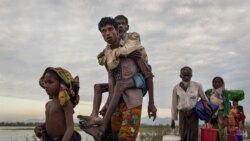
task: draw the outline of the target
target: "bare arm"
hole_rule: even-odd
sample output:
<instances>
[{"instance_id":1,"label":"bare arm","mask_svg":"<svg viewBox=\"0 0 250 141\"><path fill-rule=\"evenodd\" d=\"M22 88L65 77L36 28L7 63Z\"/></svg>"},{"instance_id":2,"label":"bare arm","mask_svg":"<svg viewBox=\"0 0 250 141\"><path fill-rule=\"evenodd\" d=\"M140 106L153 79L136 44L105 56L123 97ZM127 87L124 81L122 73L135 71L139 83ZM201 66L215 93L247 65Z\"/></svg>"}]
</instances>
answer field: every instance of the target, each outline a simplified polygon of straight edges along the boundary
<instances>
[{"instance_id":1,"label":"bare arm","mask_svg":"<svg viewBox=\"0 0 250 141\"><path fill-rule=\"evenodd\" d=\"M122 39L121 43L123 46L124 47L119 47L114 49L110 49L106 48L105 50L100 53L99 53L97 57L100 65L107 65L110 71L111 70L113 69L118 65L119 61L119 57L127 57L128 55L136 50L138 50L143 49L143 45L142 47L140 40L140 35L138 33L134 32L129 34L127 39L123 42L123 40Z\"/></svg>"},{"instance_id":2,"label":"bare arm","mask_svg":"<svg viewBox=\"0 0 250 141\"><path fill-rule=\"evenodd\" d=\"M171 128L174 129L175 127L175 120L176 120L179 118L177 117L178 113L177 107L178 103L176 102L178 102L176 89L174 87L172 95L172 104L171 111L172 117Z\"/></svg>"},{"instance_id":3,"label":"bare arm","mask_svg":"<svg viewBox=\"0 0 250 141\"><path fill-rule=\"evenodd\" d=\"M148 110L148 114L149 118L153 117L153 122L156 118L157 114L157 108L155 107L154 100L154 95L153 88L154 90L153 85L153 81L152 77L149 78L145 80L147 80L146 84L147 82L148 93L149 97Z\"/></svg>"},{"instance_id":4,"label":"bare arm","mask_svg":"<svg viewBox=\"0 0 250 141\"><path fill-rule=\"evenodd\" d=\"M155 107L154 100L154 91L153 78L153 74L146 63L142 58L141 58L137 60L137 64L143 74L146 81L146 83L148 91L149 100L148 107L148 114L149 118L153 117L153 121L154 121L157 115L157 108Z\"/></svg>"},{"instance_id":5,"label":"bare arm","mask_svg":"<svg viewBox=\"0 0 250 141\"><path fill-rule=\"evenodd\" d=\"M202 85L200 85L199 88L199 97L200 95L201 99L205 100L209 100L208 99L202 87Z\"/></svg>"},{"instance_id":6,"label":"bare arm","mask_svg":"<svg viewBox=\"0 0 250 141\"><path fill-rule=\"evenodd\" d=\"M65 115L66 125L66 130L63 137L62 141L70 141L73 133L74 132L74 128L73 115L73 106L71 102L72 101L68 101L63 107Z\"/></svg>"},{"instance_id":7,"label":"bare arm","mask_svg":"<svg viewBox=\"0 0 250 141\"><path fill-rule=\"evenodd\" d=\"M98 83L100 84L95 84L94 87L94 94L93 107L92 111L91 116L95 116L98 117L98 114L100 107L102 99L102 95L104 92L108 92L109 88L108 83Z\"/></svg>"},{"instance_id":8,"label":"bare arm","mask_svg":"<svg viewBox=\"0 0 250 141\"><path fill-rule=\"evenodd\" d=\"M142 49L144 47L141 45L140 36L138 33L134 32L132 33L127 33L127 38L124 42L124 47L118 48L112 50L117 58L120 57L125 57L127 56L131 53L136 50Z\"/></svg>"},{"instance_id":9,"label":"bare arm","mask_svg":"<svg viewBox=\"0 0 250 141\"><path fill-rule=\"evenodd\" d=\"M172 116L172 120L177 120L178 119L177 114L178 116L177 104L178 106L178 99L177 95L176 88L173 89L172 98L172 105L171 110Z\"/></svg>"},{"instance_id":10,"label":"bare arm","mask_svg":"<svg viewBox=\"0 0 250 141\"><path fill-rule=\"evenodd\" d=\"M104 50L100 52L97 56L98 62L100 65L105 65L106 61L105 52L104 54L105 50L104 48Z\"/></svg>"}]
</instances>

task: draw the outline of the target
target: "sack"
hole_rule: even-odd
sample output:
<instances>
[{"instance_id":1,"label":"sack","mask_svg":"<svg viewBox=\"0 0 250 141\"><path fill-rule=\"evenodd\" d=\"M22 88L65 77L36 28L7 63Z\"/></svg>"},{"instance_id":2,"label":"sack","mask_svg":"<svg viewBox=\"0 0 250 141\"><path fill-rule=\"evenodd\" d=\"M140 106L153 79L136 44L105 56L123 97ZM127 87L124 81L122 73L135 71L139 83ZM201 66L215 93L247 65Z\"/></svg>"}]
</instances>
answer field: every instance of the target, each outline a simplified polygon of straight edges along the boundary
<instances>
[{"instance_id":1,"label":"sack","mask_svg":"<svg viewBox=\"0 0 250 141\"><path fill-rule=\"evenodd\" d=\"M198 101L196 107L196 112L200 120L202 120L209 121L212 117L214 113L218 110L218 106L206 100L202 100L202 99Z\"/></svg>"},{"instance_id":2,"label":"sack","mask_svg":"<svg viewBox=\"0 0 250 141\"><path fill-rule=\"evenodd\" d=\"M234 101L232 100L236 100L240 101L244 99L244 95L245 95L243 90L228 90L229 98L229 100Z\"/></svg>"}]
</instances>

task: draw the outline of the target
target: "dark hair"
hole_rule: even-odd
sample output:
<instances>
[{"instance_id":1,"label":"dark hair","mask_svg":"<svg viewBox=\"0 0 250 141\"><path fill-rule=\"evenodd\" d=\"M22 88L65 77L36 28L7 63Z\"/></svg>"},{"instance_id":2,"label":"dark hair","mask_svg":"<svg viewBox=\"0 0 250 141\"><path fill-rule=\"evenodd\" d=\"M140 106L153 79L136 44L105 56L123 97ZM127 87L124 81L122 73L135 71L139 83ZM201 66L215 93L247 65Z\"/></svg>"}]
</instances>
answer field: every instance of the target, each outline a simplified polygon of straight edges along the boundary
<instances>
[{"instance_id":1,"label":"dark hair","mask_svg":"<svg viewBox=\"0 0 250 141\"><path fill-rule=\"evenodd\" d=\"M115 18L115 20L121 19L125 20L126 24L128 24L128 18L126 16L122 15L117 15Z\"/></svg>"},{"instance_id":2,"label":"dark hair","mask_svg":"<svg viewBox=\"0 0 250 141\"><path fill-rule=\"evenodd\" d=\"M243 112L244 112L243 107L244 106L238 105L237 108L238 111Z\"/></svg>"},{"instance_id":3,"label":"dark hair","mask_svg":"<svg viewBox=\"0 0 250 141\"><path fill-rule=\"evenodd\" d=\"M71 102L72 102L74 108L78 103L80 98L80 97L78 93L79 93L79 87L80 89L79 82L79 78L78 76L74 78L74 80L69 83L71 84L67 84L54 70L48 70L45 72L51 75L51 77L52 77L56 79L58 81L59 81L60 84L64 84L69 90L72 86L72 89L74 93L74 95L70 94L69 94ZM49 99L52 99L53 97L54 96L50 96L49 94Z\"/></svg>"},{"instance_id":4,"label":"dark hair","mask_svg":"<svg viewBox=\"0 0 250 141\"><path fill-rule=\"evenodd\" d=\"M114 26L115 29L118 29L118 25L115 19L111 17L103 17L98 24L99 31L101 31L101 27L103 27L107 25L111 25Z\"/></svg>"},{"instance_id":5,"label":"dark hair","mask_svg":"<svg viewBox=\"0 0 250 141\"><path fill-rule=\"evenodd\" d=\"M187 66L185 66L181 68L180 73L185 70L192 72L192 71L191 67Z\"/></svg>"},{"instance_id":6,"label":"dark hair","mask_svg":"<svg viewBox=\"0 0 250 141\"><path fill-rule=\"evenodd\" d=\"M58 81L59 81L60 85L62 83L63 84L67 87L69 88L69 85L65 83L61 77L53 70L49 70L45 73L51 74L50 75Z\"/></svg>"},{"instance_id":7,"label":"dark hair","mask_svg":"<svg viewBox=\"0 0 250 141\"><path fill-rule=\"evenodd\" d=\"M224 81L222 77L218 76L217 76L213 78L212 83L214 83L215 79L219 79L222 83L224 86Z\"/></svg>"}]
</instances>

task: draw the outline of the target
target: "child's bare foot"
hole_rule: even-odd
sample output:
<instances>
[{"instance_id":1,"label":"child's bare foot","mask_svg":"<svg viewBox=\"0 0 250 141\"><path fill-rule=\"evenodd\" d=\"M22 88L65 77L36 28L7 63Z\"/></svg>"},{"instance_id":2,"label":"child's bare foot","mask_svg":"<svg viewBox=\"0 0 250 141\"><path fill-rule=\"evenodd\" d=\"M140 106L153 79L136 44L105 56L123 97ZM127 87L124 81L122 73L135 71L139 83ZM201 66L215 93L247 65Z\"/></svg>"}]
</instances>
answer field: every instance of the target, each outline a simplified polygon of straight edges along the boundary
<instances>
[{"instance_id":1,"label":"child's bare foot","mask_svg":"<svg viewBox=\"0 0 250 141\"><path fill-rule=\"evenodd\" d=\"M82 128L87 128L95 126L98 126L103 124L103 121L100 117L96 116L87 116L80 115L76 116L80 119L80 123Z\"/></svg>"}]
</instances>

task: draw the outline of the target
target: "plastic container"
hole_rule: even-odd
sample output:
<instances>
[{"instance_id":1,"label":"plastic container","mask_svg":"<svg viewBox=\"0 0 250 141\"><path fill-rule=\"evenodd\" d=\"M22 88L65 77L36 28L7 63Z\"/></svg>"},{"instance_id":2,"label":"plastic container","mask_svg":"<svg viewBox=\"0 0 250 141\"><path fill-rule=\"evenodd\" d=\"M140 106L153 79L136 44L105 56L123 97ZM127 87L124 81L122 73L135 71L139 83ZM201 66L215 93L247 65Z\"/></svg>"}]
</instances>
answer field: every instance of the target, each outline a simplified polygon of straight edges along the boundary
<instances>
[{"instance_id":1,"label":"plastic container","mask_svg":"<svg viewBox=\"0 0 250 141\"><path fill-rule=\"evenodd\" d=\"M239 128L236 132L237 141L243 141L243 134L241 130Z\"/></svg>"},{"instance_id":2,"label":"plastic container","mask_svg":"<svg viewBox=\"0 0 250 141\"><path fill-rule=\"evenodd\" d=\"M216 141L217 137L217 129L213 128L201 128L201 141Z\"/></svg>"},{"instance_id":3,"label":"plastic container","mask_svg":"<svg viewBox=\"0 0 250 141\"><path fill-rule=\"evenodd\" d=\"M181 140L180 136L170 135L165 135L164 134L163 139L162 141L180 141Z\"/></svg>"}]
</instances>

